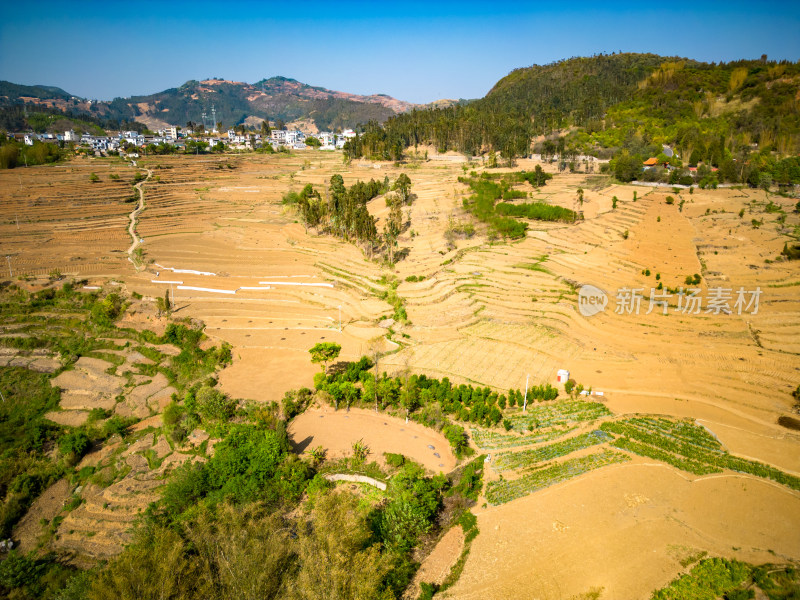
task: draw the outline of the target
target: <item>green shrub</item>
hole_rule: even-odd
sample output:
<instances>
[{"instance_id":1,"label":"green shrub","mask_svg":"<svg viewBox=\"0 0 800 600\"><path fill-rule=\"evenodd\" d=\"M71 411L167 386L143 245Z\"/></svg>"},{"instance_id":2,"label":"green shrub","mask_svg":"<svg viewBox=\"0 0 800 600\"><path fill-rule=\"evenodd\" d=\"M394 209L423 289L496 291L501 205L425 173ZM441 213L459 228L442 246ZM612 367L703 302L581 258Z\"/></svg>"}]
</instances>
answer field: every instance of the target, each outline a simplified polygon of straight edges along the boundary
<instances>
[{"instance_id":1,"label":"green shrub","mask_svg":"<svg viewBox=\"0 0 800 600\"><path fill-rule=\"evenodd\" d=\"M384 455L387 465L397 468L402 467L405 463L405 457L401 454L390 453L386 452Z\"/></svg>"},{"instance_id":2,"label":"green shrub","mask_svg":"<svg viewBox=\"0 0 800 600\"><path fill-rule=\"evenodd\" d=\"M80 459L90 447L91 443L87 434L82 430L76 429L62 436L59 440L59 449L62 455L69 456L75 460Z\"/></svg>"}]
</instances>

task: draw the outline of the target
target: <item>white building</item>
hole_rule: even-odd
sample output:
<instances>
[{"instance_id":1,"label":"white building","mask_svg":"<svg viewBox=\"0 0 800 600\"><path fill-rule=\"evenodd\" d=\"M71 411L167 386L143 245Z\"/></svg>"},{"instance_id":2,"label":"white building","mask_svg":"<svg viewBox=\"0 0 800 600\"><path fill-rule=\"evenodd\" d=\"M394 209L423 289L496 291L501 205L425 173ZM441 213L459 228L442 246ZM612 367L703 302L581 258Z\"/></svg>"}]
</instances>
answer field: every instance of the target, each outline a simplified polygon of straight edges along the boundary
<instances>
[{"instance_id":1,"label":"white building","mask_svg":"<svg viewBox=\"0 0 800 600\"><path fill-rule=\"evenodd\" d=\"M317 137L321 143L322 146L331 146L335 145L336 136L331 132L321 132L317 134Z\"/></svg>"},{"instance_id":2,"label":"white building","mask_svg":"<svg viewBox=\"0 0 800 600\"><path fill-rule=\"evenodd\" d=\"M570 374L568 370L564 369L559 369L557 372L557 382L562 384L567 382L569 379Z\"/></svg>"},{"instance_id":3,"label":"white building","mask_svg":"<svg viewBox=\"0 0 800 600\"><path fill-rule=\"evenodd\" d=\"M64 138L63 138L65 142L77 142L80 140L80 136L73 131L74 130L68 130L70 131L65 131L64 136Z\"/></svg>"},{"instance_id":4,"label":"white building","mask_svg":"<svg viewBox=\"0 0 800 600\"><path fill-rule=\"evenodd\" d=\"M298 143L302 143L305 138L305 134L299 130L295 130L291 131L286 131L285 140L286 145L294 145Z\"/></svg>"}]
</instances>

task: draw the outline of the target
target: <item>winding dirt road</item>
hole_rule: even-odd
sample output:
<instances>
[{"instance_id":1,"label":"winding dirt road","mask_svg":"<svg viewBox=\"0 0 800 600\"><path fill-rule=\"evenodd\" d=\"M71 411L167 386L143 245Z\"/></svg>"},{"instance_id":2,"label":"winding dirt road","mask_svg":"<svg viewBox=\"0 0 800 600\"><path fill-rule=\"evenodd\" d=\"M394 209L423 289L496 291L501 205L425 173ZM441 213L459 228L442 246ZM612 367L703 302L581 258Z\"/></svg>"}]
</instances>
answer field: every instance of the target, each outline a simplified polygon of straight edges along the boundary
<instances>
[{"instance_id":1,"label":"winding dirt road","mask_svg":"<svg viewBox=\"0 0 800 600\"><path fill-rule=\"evenodd\" d=\"M145 208L144 199L144 193L142 188L142 184L149 180L152 175L152 170L147 169L147 177L133 186L138 191L139 197L138 206L129 215L130 222L128 231L132 239L132 245L127 249L128 259L134 266L137 272L142 268L134 258L134 252L141 243L140 239L135 231L136 224L136 220L141 211Z\"/></svg>"}]
</instances>

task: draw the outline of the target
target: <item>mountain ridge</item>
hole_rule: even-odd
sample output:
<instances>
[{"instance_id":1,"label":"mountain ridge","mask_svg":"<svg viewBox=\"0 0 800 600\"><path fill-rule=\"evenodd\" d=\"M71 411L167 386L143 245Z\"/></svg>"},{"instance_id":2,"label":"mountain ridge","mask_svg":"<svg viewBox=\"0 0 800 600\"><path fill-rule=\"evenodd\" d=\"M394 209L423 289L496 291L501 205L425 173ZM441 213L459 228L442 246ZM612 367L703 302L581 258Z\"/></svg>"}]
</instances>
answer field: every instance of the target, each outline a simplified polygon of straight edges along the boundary
<instances>
[{"instance_id":1,"label":"mountain ridge","mask_svg":"<svg viewBox=\"0 0 800 600\"><path fill-rule=\"evenodd\" d=\"M102 120L137 121L150 127L181 126L189 123L213 126L219 121L225 127L265 120L275 122L312 121L318 129L339 129L370 121L382 122L393 115L424 106L393 98L387 94L361 95L310 85L289 77L274 76L251 83L214 78L187 81L177 87L169 88L152 94L123 97L100 101L75 96L60 88L42 85L28 86L0 80L0 109L23 105L95 117Z\"/></svg>"}]
</instances>

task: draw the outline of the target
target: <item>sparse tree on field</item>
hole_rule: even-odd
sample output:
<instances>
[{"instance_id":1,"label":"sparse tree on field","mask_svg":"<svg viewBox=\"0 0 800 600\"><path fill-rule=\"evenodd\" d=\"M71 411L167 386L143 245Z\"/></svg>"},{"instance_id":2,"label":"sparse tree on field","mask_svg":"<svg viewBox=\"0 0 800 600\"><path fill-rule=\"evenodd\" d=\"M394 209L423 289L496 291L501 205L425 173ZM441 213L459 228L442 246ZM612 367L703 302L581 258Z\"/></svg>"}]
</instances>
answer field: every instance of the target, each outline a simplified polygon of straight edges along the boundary
<instances>
[{"instance_id":1,"label":"sparse tree on field","mask_svg":"<svg viewBox=\"0 0 800 600\"><path fill-rule=\"evenodd\" d=\"M341 350L341 345L331 342L320 342L311 348L309 351L312 357L312 363L323 363L322 372L324 375L327 370L327 364L337 358Z\"/></svg>"},{"instance_id":2,"label":"sparse tree on field","mask_svg":"<svg viewBox=\"0 0 800 600\"><path fill-rule=\"evenodd\" d=\"M401 173L395 182L393 189L399 192L400 197L403 204L409 204L411 195L411 180L405 173Z\"/></svg>"}]
</instances>

